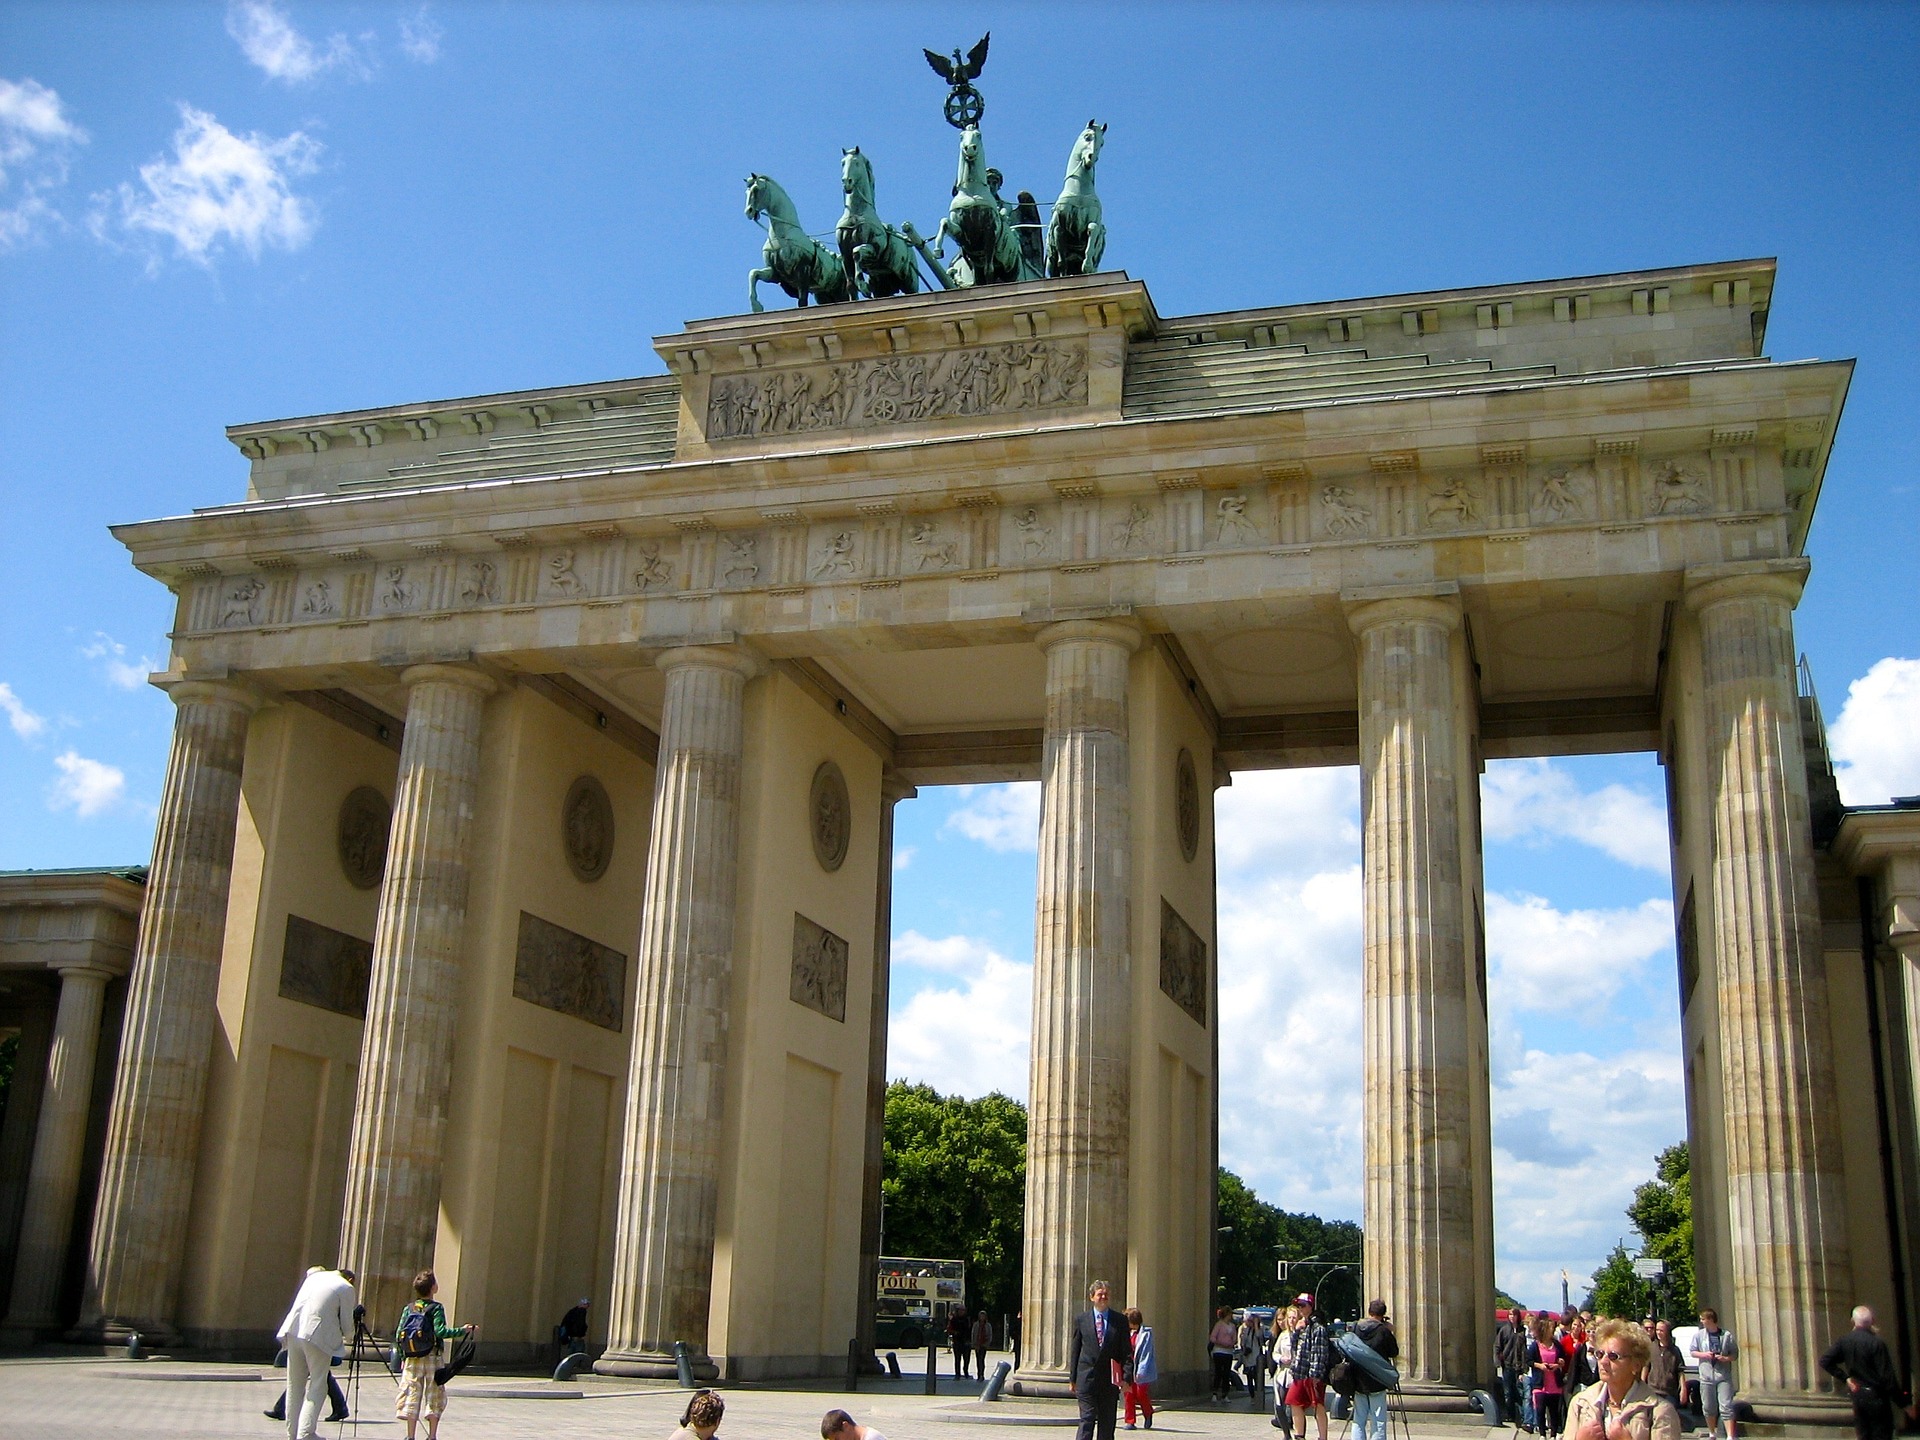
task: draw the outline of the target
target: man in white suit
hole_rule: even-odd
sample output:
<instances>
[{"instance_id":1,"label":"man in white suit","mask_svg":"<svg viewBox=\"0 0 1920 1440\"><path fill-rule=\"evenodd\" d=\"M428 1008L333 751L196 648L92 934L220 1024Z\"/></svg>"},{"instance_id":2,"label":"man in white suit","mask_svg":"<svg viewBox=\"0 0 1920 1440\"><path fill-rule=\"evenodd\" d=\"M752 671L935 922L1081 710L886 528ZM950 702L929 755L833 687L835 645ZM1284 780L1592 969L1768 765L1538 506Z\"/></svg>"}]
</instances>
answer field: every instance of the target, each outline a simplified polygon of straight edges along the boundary
<instances>
[{"instance_id":1,"label":"man in white suit","mask_svg":"<svg viewBox=\"0 0 1920 1440\"><path fill-rule=\"evenodd\" d=\"M288 1398L287 1417L290 1440L313 1440L319 1422L331 1361L345 1354L347 1340L353 1334L356 1299L352 1270L331 1271L316 1266L309 1271L278 1334L288 1355Z\"/></svg>"}]
</instances>

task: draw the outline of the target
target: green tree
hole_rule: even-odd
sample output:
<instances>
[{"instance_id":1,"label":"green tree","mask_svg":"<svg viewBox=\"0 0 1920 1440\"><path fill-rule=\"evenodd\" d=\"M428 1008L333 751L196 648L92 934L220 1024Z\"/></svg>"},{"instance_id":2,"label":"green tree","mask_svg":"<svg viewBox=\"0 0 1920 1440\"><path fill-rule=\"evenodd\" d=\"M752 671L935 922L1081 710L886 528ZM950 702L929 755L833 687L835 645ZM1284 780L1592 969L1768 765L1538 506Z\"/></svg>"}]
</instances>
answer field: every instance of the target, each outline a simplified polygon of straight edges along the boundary
<instances>
[{"instance_id":1,"label":"green tree","mask_svg":"<svg viewBox=\"0 0 1920 1440\"><path fill-rule=\"evenodd\" d=\"M1357 1315L1361 1307L1360 1288L1361 1228L1349 1221L1326 1221L1315 1215L1287 1212L1259 1199L1240 1177L1223 1167L1218 1172L1219 1267L1217 1277L1217 1303L1226 1305L1281 1304L1303 1290L1313 1291L1327 1311L1345 1316ZM1313 1263L1292 1266L1287 1282L1279 1281L1276 1261L1304 1261L1317 1256Z\"/></svg>"},{"instance_id":2,"label":"green tree","mask_svg":"<svg viewBox=\"0 0 1920 1440\"><path fill-rule=\"evenodd\" d=\"M19 1038L16 1032L0 1038L0 1120L4 1119L16 1062Z\"/></svg>"},{"instance_id":3,"label":"green tree","mask_svg":"<svg viewBox=\"0 0 1920 1440\"><path fill-rule=\"evenodd\" d=\"M1638 1186L1625 1214L1644 1239L1644 1255L1664 1261L1665 1274L1651 1293L1657 1315L1676 1322L1690 1321L1697 1311L1694 1282L1690 1155L1686 1142L1663 1149L1655 1158L1655 1178ZM1587 1305L1598 1313L1638 1319L1648 1311L1649 1283L1635 1274L1623 1244L1618 1244L1593 1276Z\"/></svg>"},{"instance_id":4,"label":"green tree","mask_svg":"<svg viewBox=\"0 0 1920 1440\"><path fill-rule=\"evenodd\" d=\"M1664 1261L1665 1273L1659 1295L1661 1317L1677 1322L1690 1322L1697 1313L1695 1286L1693 1224L1689 1146L1684 1142L1664 1149L1656 1158L1656 1177L1638 1187L1626 1213L1646 1242L1646 1254Z\"/></svg>"},{"instance_id":5,"label":"green tree","mask_svg":"<svg viewBox=\"0 0 1920 1440\"><path fill-rule=\"evenodd\" d=\"M983 1305L994 1315L1019 1309L1023 1237L1024 1183L1027 1122L1025 1106L997 1092L978 1099L941 1095L929 1086L896 1081L889 1085L886 1098L883 1185L886 1254L967 1261L969 1307Z\"/></svg>"}]
</instances>

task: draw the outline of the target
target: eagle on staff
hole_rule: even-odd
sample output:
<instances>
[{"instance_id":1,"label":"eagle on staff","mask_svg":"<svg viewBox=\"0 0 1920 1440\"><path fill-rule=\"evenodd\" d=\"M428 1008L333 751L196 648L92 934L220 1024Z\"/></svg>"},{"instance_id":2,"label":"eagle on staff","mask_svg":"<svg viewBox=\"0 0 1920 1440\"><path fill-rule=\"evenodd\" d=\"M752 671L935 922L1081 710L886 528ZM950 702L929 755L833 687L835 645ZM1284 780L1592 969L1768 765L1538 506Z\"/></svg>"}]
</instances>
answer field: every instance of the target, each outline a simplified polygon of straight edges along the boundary
<instances>
[{"instance_id":1,"label":"eagle on staff","mask_svg":"<svg viewBox=\"0 0 1920 1440\"><path fill-rule=\"evenodd\" d=\"M964 55L956 46L950 59L930 50L923 50L930 67L952 87L942 110L947 122L958 130L977 124L984 113L984 99L970 82L981 74L987 56L990 39L990 32Z\"/></svg>"}]
</instances>

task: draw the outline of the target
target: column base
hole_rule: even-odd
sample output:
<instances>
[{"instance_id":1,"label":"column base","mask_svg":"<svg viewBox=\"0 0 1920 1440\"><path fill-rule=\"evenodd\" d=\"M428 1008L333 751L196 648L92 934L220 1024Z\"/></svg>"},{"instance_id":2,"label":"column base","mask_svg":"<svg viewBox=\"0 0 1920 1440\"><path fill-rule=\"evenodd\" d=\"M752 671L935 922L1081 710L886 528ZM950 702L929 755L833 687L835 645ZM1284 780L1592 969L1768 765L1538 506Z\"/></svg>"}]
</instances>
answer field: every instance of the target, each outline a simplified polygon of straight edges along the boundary
<instances>
[{"instance_id":1,"label":"column base","mask_svg":"<svg viewBox=\"0 0 1920 1440\"><path fill-rule=\"evenodd\" d=\"M43 1335L55 1329L51 1324L44 1326L19 1323L9 1323L0 1327L0 1347L11 1348L26 1348L38 1344Z\"/></svg>"},{"instance_id":2,"label":"column base","mask_svg":"<svg viewBox=\"0 0 1920 1440\"><path fill-rule=\"evenodd\" d=\"M1413 1380L1404 1383L1396 1390L1389 1392L1389 1409L1413 1414L1478 1414L1478 1409L1466 1389L1438 1381Z\"/></svg>"},{"instance_id":3,"label":"column base","mask_svg":"<svg viewBox=\"0 0 1920 1440\"><path fill-rule=\"evenodd\" d=\"M1750 1410L1752 1420L1764 1424L1852 1427L1854 1421L1852 1404L1849 1397L1818 1392L1788 1391L1741 1391L1736 1394L1736 1408Z\"/></svg>"},{"instance_id":4,"label":"column base","mask_svg":"<svg viewBox=\"0 0 1920 1440\"><path fill-rule=\"evenodd\" d=\"M1065 1369L1023 1368L1013 1371L1004 1389L1005 1393L1026 1397L1075 1398L1071 1377Z\"/></svg>"},{"instance_id":5,"label":"column base","mask_svg":"<svg viewBox=\"0 0 1920 1440\"><path fill-rule=\"evenodd\" d=\"M679 1375L678 1363L674 1354L648 1350L617 1351L609 1350L597 1359L592 1367L594 1373L632 1378L677 1379ZM701 1384L710 1383L718 1378L718 1367L704 1352L695 1351L690 1362L695 1380Z\"/></svg>"}]
</instances>

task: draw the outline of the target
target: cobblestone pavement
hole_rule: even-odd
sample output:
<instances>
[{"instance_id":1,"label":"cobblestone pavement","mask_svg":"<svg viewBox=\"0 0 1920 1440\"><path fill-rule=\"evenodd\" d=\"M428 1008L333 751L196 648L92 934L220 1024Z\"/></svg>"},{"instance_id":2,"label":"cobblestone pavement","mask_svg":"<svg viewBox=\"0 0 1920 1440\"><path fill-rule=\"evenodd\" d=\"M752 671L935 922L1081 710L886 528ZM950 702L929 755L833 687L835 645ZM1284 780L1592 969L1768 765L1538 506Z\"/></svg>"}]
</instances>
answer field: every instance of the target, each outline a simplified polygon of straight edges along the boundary
<instances>
[{"instance_id":1,"label":"cobblestone pavement","mask_svg":"<svg viewBox=\"0 0 1920 1440\"><path fill-rule=\"evenodd\" d=\"M90 1358L0 1360L0 1440L168 1440L172 1437L245 1437L264 1440L287 1433L261 1414L279 1396L283 1375L267 1367L159 1360L144 1363ZM893 1440L1068 1440L1074 1410L1068 1402L1009 1402L975 1407L976 1384L943 1379L940 1396L926 1397L920 1373L901 1381L865 1380L857 1393L820 1382L797 1382L790 1388L729 1386L721 1440L816 1440L822 1412L840 1405ZM687 1392L668 1386L590 1377L562 1386L539 1378L467 1374L453 1382L441 1440L504 1440L508 1437L575 1437L584 1440L665 1440L677 1424ZM1251 1411L1244 1400L1229 1405L1179 1404L1157 1416L1154 1436L1276 1440L1263 1411ZM402 1440L405 1428L391 1418L392 1377L375 1368L359 1377L360 1424L322 1425L324 1440ZM1447 1426L1444 1440L1505 1440L1512 1432ZM1331 1440L1342 1440L1346 1427L1334 1424Z\"/></svg>"}]
</instances>

